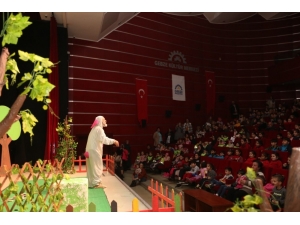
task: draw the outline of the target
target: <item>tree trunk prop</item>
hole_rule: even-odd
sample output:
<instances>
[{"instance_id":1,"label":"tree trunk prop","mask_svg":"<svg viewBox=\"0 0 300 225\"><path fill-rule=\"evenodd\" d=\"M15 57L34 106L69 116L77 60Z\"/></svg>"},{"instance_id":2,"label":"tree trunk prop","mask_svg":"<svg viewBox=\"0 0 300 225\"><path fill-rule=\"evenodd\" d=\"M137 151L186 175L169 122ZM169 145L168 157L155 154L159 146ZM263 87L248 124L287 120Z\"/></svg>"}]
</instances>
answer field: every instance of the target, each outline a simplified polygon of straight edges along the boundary
<instances>
[{"instance_id":1,"label":"tree trunk prop","mask_svg":"<svg viewBox=\"0 0 300 225\"><path fill-rule=\"evenodd\" d=\"M299 147L295 147L292 151L291 160L289 170L289 174L287 188L287 194L285 200L284 211L287 212L300 212L300 203L299 205L300 197L300 149Z\"/></svg>"},{"instance_id":2,"label":"tree trunk prop","mask_svg":"<svg viewBox=\"0 0 300 225\"><path fill-rule=\"evenodd\" d=\"M259 205L261 212L273 212L273 210L270 203L269 199L268 199L264 190L263 183L261 179L257 179L254 181L255 185L255 186L259 196L261 197L263 202Z\"/></svg>"},{"instance_id":3,"label":"tree trunk prop","mask_svg":"<svg viewBox=\"0 0 300 225\"><path fill-rule=\"evenodd\" d=\"M17 117L20 110L23 105L23 104L26 99L27 95L21 95L23 94L19 95L13 104L9 112L5 118L0 122L0 137L3 137L10 128L15 121L15 120Z\"/></svg>"},{"instance_id":4,"label":"tree trunk prop","mask_svg":"<svg viewBox=\"0 0 300 225\"><path fill-rule=\"evenodd\" d=\"M11 139L9 136L8 138L6 134L0 139L0 143L2 146L2 153L0 169L0 176L4 176L6 175L6 171L9 171L11 168L11 162L10 158L9 147L8 147L11 141Z\"/></svg>"},{"instance_id":5,"label":"tree trunk prop","mask_svg":"<svg viewBox=\"0 0 300 225\"><path fill-rule=\"evenodd\" d=\"M287 194L285 199L284 210L286 212L300 212L300 203L299 205L300 197L300 149L299 147L297 148L293 148L289 170L289 174L287 188ZM260 210L263 212L273 212L272 208L263 188L263 184L261 180L257 179L256 181L255 179L256 188L258 192L258 195L262 197L263 201L263 202L260 206Z\"/></svg>"},{"instance_id":6,"label":"tree trunk prop","mask_svg":"<svg viewBox=\"0 0 300 225\"><path fill-rule=\"evenodd\" d=\"M7 48L3 48L1 53L0 60L0 97L2 93L2 90L5 84L4 75L5 75L7 59L9 55L8 49ZM2 134L1 137L3 136Z\"/></svg>"}]
</instances>

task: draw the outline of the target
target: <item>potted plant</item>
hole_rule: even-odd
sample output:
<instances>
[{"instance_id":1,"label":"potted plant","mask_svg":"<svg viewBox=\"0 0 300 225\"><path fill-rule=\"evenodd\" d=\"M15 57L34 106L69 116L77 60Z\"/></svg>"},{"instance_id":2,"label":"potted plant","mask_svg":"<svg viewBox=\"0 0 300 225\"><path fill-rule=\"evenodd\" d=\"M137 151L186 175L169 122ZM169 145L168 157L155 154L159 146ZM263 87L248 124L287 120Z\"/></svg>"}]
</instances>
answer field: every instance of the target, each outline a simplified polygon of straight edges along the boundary
<instances>
[{"instance_id":1,"label":"potted plant","mask_svg":"<svg viewBox=\"0 0 300 225\"><path fill-rule=\"evenodd\" d=\"M64 158L64 161L62 165L62 168L63 172L72 174L75 173L74 164L74 160L76 157L76 150L78 143L74 141L74 139L72 135L71 134L70 123L72 123L72 119L70 116L68 119L67 115L65 119L63 122L58 123L56 130L58 133L59 139L58 146L56 150L56 158L60 163Z\"/></svg>"}]
</instances>

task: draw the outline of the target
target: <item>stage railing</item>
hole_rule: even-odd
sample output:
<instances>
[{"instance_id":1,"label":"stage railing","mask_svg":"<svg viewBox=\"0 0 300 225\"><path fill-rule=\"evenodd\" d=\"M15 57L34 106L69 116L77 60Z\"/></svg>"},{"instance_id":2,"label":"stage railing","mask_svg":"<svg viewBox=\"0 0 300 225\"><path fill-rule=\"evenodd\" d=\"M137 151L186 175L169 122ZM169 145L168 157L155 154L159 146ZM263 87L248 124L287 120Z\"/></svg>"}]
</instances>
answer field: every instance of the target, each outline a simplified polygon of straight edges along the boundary
<instances>
[{"instance_id":1,"label":"stage railing","mask_svg":"<svg viewBox=\"0 0 300 225\"><path fill-rule=\"evenodd\" d=\"M108 171L110 174L114 175L115 173L115 162L113 156L106 154L104 159L103 157L103 163L105 163L105 166L104 171ZM87 172L86 161L86 159L82 159L80 155L79 158L75 160L74 158L73 160L73 164L78 163L78 168L79 169L75 170L78 174L79 173ZM83 165L85 165L85 169L83 169Z\"/></svg>"}]
</instances>

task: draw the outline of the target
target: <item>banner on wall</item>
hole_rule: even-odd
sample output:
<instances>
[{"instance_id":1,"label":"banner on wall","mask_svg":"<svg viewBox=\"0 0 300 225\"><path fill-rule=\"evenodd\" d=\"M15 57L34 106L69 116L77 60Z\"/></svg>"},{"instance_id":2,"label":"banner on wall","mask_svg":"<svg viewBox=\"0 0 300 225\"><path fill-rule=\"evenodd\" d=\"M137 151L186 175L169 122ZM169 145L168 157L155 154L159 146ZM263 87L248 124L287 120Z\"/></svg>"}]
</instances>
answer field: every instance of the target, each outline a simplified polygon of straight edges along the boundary
<instances>
[{"instance_id":1,"label":"banner on wall","mask_svg":"<svg viewBox=\"0 0 300 225\"><path fill-rule=\"evenodd\" d=\"M138 120L140 124L143 124L143 121L147 121L148 119L148 101L147 97L148 93L147 86L147 80L140 79L136 79L136 88L137 106L137 112Z\"/></svg>"},{"instance_id":2,"label":"banner on wall","mask_svg":"<svg viewBox=\"0 0 300 225\"><path fill-rule=\"evenodd\" d=\"M173 100L182 101L186 101L185 90L185 78L184 76L172 75L172 92Z\"/></svg>"},{"instance_id":3,"label":"banner on wall","mask_svg":"<svg viewBox=\"0 0 300 225\"><path fill-rule=\"evenodd\" d=\"M206 83L206 111L207 115L212 115L214 114L215 106L215 99L216 101L215 92L215 77L214 72L209 71L205 71Z\"/></svg>"}]
</instances>

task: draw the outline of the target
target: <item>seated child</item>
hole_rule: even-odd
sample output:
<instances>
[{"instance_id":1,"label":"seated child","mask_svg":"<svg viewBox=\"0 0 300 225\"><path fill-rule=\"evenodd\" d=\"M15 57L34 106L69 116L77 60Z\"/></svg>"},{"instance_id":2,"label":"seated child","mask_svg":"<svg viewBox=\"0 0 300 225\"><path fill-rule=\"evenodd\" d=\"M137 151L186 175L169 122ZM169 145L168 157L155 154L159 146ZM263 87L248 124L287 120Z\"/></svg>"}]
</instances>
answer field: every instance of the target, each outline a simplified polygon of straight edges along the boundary
<instances>
[{"instance_id":1,"label":"seated child","mask_svg":"<svg viewBox=\"0 0 300 225\"><path fill-rule=\"evenodd\" d=\"M292 148L290 144L290 140L287 138L283 138L282 140L282 144L279 148L280 151L284 152L288 152L290 155L292 151Z\"/></svg>"},{"instance_id":2,"label":"seated child","mask_svg":"<svg viewBox=\"0 0 300 225\"><path fill-rule=\"evenodd\" d=\"M221 151L218 156L217 154L214 158L223 159L224 159L224 153L225 152Z\"/></svg>"},{"instance_id":3,"label":"seated child","mask_svg":"<svg viewBox=\"0 0 300 225\"><path fill-rule=\"evenodd\" d=\"M257 153L257 157L258 155L259 157L264 150L263 144L261 140L256 140L255 145L252 150L253 150Z\"/></svg>"},{"instance_id":4,"label":"seated child","mask_svg":"<svg viewBox=\"0 0 300 225\"><path fill-rule=\"evenodd\" d=\"M219 142L218 147L224 147L225 145L225 141L222 139L220 139Z\"/></svg>"},{"instance_id":5,"label":"seated child","mask_svg":"<svg viewBox=\"0 0 300 225\"><path fill-rule=\"evenodd\" d=\"M269 166L269 154L265 152L264 151L261 155L261 157L259 157L260 160L263 164L264 168Z\"/></svg>"},{"instance_id":6,"label":"seated child","mask_svg":"<svg viewBox=\"0 0 300 225\"><path fill-rule=\"evenodd\" d=\"M132 184L131 182L130 187L135 187L138 183L139 179L138 175L141 173L141 169L139 165L136 165L135 170L133 174Z\"/></svg>"},{"instance_id":7,"label":"seated child","mask_svg":"<svg viewBox=\"0 0 300 225\"><path fill-rule=\"evenodd\" d=\"M284 176L279 174L280 175L274 175L273 178L274 187L271 194L270 201L273 211L278 212L282 211L282 209L284 206L285 199L286 195L286 190L282 185L284 180Z\"/></svg>"},{"instance_id":8,"label":"seated child","mask_svg":"<svg viewBox=\"0 0 300 225\"><path fill-rule=\"evenodd\" d=\"M215 179L213 180L212 181L210 184L206 184L205 187L209 188L209 189L213 187L214 186L221 186L226 184L226 180L230 180L234 179L233 175L232 174L232 169L230 167L226 167L228 168L225 168L225 173L224 177L219 180L219 181Z\"/></svg>"},{"instance_id":9,"label":"seated child","mask_svg":"<svg viewBox=\"0 0 300 225\"><path fill-rule=\"evenodd\" d=\"M217 174L214 169L214 167L211 163L207 163L207 173L205 177L201 179L199 183L196 187L196 188L201 189L202 189L206 181L209 181L207 182L211 183L213 179L214 180L217 175Z\"/></svg>"},{"instance_id":10,"label":"seated child","mask_svg":"<svg viewBox=\"0 0 300 225\"><path fill-rule=\"evenodd\" d=\"M243 163L248 164L252 166L252 163L255 159L256 161L256 152L254 151L249 151L249 155L248 159Z\"/></svg>"},{"instance_id":11,"label":"seated child","mask_svg":"<svg viewBox=\"0 0 300 225\"><path fill-rule=\"evenodd\" d=\"M276 152L275 152L271 154L271 159L269 163L269 167L274 168L276 168L281 169L282 167L282 163L279 159L279 154Z\"/></svg>"},{"instance_id":12,"label":"seated child","mask_svg":"<svg viewBox=\"0 0 300 225\"><path fill-rule=\"evenodd\" d=\"M185 182L187 178L193 177L197 175L199 172L199 167L197 166L195 161L193 160L190 165L190 170L186 172L185 173L183 176L184 177L180 180L181 181L177 183L176 187L180 187L182 185L189 185L187 184L189 183Z\"/></svg>"},{"instance_id":13,"label":"seated child","mask_svg":"<svg viewBox=\"0 0 300 225\"><path fill-rule=\"evenodd\" d=\"M198 183L201 179L205 177L207 173L207 164L204 160L202 163L201 161L199 173L192 177L188 178L186 178L187 183L191 184L196 183Z\"/></svg>"},{"instance_id":14,"label":"seated child","mask_svg":"<svg viewBox=\"0 0 300 225\"><path fill-rule=\"evenodd\" d=\"M226 147L233 148L234 146L234 144L232 140L229 140L228 145L227 143Z\"/></svg>"},{"instance_id":15,"label":"seated child","mask_svg":"<svg viewBox=\"0 0 300 225\"><path fill-rule=\"evenodd\" d=\"M201 154L201 156L208 156L208 152L205 148Z\"/></svg>"},{"instance_id":16,"label":"seated child","mask_svg":"<svg viewBox=\"0 0 300 225\"><path fill-rule=\"evenodd\" d=\"M243 162L243 157L241 155L241 150L237 149L235 151L235 155L233 157L235 161L239 162Z\"/></svg>"},{"instance_id":17,"label":"seated child","mask_svg":"<svg viewBox=\"0 0 300 225\"><path fill-rule=\"evenodd\" d=\"M141 163L145 163L146 159L146 157L143 151L142 151L140 155L140 161Z\"/></svg>"},{"instance_id":18,"label":"seated child","mask_svg":"<svg viewBox=\"0 0 300 225\"><path fill-rule=\"evenodd\" d=\"M240 147L240 143L237 142L234 147L235 148L239 148Z\"/></svg>"},{"instance_id":19,"label":"seated child","mask_svg":"<svg viewBox=\"0 0 300 225\"><path fill-rule=\"evenodd\" d=\"M140 152L138 152L137 155L134 165L134 167L142 161L140 161L141 155L140 157Z\"/></svg>"},{"instance_id":20,"label":"seated child","mask_svg":"<svg viewBox=\"0 0 300 225\"><path fill-rule=\"evenodd\" d=\"M216 152L213 148L211 151L211 155L210 153L208 157L213 157L214 159L216 155L217 156Z\"/></svg>"},{"instance_id":21,"label":"seated child","mask_svg":"<svg viewBox=\"0 0 300 225\"><path fill-rule=\"evenodd\" d=\"M227 154L224 159L227 160L234 160L233 154L233 150L232 149L228 149L227 152Z\"/></svg>"},{"instance_id":22,"label":"seated child","mask_svg":"<svg viewBox=\"0 0 300 225\"><path fill-rule=\"evenodd\" d=\"M270 182L271 183L268 183L263 187L267 198L269 198L274 187L274 180L272 175Z\"/></svg>"},{"instance_id":23,"label":"seated child","mask_svg":"<svg viewBox=\"0 0 300 225\"><path fill-rule=\"evenodd\" d=\"M271 142L271 146L265 149L267 150L278 151L279 149L279 147L277 145L277 139L272 139Z\"/></svg>"},{"instance_id":24,"label":"seated child","mask_svg":"<svg viewBox=\"0 0 300 225\"><path fill-rule=\"evenodd\" d=\"M283 163L283 164L282 168L285 169L287 169L288 171L290 164L290 156L289 156L286 163Z\"/></svg>"},{"instance_id":25,"label":"seated child","mask_svg":"<svg viewBox=\"0 0 300 225\"><path fill-rule=\"evenodd\" d=\"M228 184L224 185L220 186L220 187L216 195L221 197L223 198L228 190L232 189L234 190L241 189L243 186L243 184L241 184L241 180L245 180L247 179L245 175L245 170L242 169L238 171L237 177L236 181L232 184L230 185L226 185Z\"/></svg>"}]
</instances>

